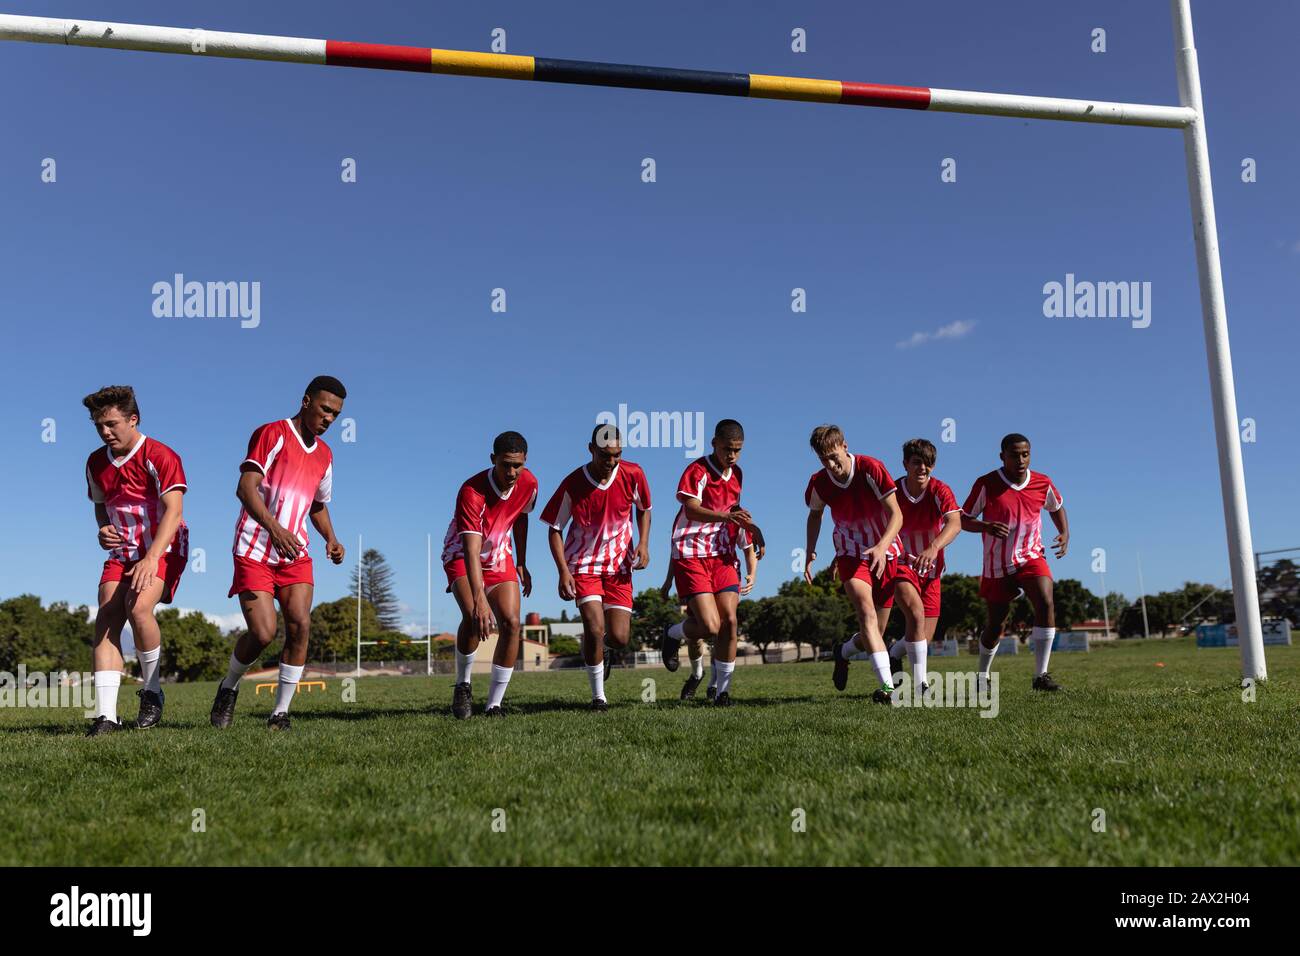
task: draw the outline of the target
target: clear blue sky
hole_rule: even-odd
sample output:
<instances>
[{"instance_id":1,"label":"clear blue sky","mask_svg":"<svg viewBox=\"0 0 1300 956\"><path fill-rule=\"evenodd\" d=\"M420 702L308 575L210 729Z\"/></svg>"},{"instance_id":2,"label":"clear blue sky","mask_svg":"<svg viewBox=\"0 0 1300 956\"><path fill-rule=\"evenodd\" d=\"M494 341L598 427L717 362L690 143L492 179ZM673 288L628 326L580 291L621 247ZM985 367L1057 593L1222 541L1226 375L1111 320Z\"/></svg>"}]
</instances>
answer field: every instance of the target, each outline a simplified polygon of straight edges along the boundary
<instances>
[{"instance_id":1,"label":"clear blue sky","mask_svg":"<svg viewBox=\"0 0 1300 956\"><path fill-rule=\"evenodd\" d=\"M434 629L454 628L454 608L436 559L459 482L486 465L492 435L509 427L525 433L544 496L581 461L596 413L604 409L681 410L745 423L745 498L770 540L756 593L774 592L804 536L803 486L817 465L805 437L821 421L841 423L853 448L898 467L901 441L957 419L957 443L941 445L937 472L963 497L977 475L995 466L998 437L1015 429L1034 439L1034 466L1056 479L1072 517L1072 552L1053 569L1096 588L1089 551L1108 549L1107 588L1135 594L1139 550L1149 591L1228 577L1181 133L1150 130L1 43L0 82L9 93L0 152L0 268L11 445L3 466L11 499L0 569L0 592L93 604L100 561L82 464L97 442L79 399L102 384L133 383L143 408L142 428L182 454L190 483L185 515L209 568L183 580L177 605L237 621L229 586L237 468L254 426L293 413L305 383L319 372L344 380L358 441L326 435L335 452L334 524L350 552L343 569L324 563L316 540L318 599L344 595L359 533L389 558L409 625L425 621L425 533L434 535ZM12 0L8 12L487 51L493 27L506 28L509 53L1116 100L1177 103L1167 3L854 5L839 3L187 3ZM1300 546L1292 502L1300 435L1294 394L1300 243L1294 4L1195 4L1240 413L1256 419L1258 442L1244 446L1255 548ZM261 326L244 330L232 319L155 319L151 286L180 272L189 279L261 282ZM1069 273L1086 280L1152 282L1152 322L1044 318L1042 286ZM662 580L682 450L631 449L658 497L646 587ZM529 548L536 589L524 608L557 615L562 605L539 521ZM950 551L951 568L978 573L978 541L964 535ZM896 343L962 320L968 334L902 349ZM808 53L790 52L792 28L808 30ZM359 182L340 182L342 158L357 159ZM1242 158L1258 160L1258 183L1241 183ZM791 313L792 288L807 289L808 313ZM1090 52L1092 28L1107 29L1107 53ZM957 159L958 182L940 183L943 158ZM493 288L507 290L508 313L489 311ZM57 184L39 181L44 157L57 160ZM658 182L641 183L642 158L655 158ZM41 443L43 419L57 420L57 442Z\"/></svg>"}]
</instances>

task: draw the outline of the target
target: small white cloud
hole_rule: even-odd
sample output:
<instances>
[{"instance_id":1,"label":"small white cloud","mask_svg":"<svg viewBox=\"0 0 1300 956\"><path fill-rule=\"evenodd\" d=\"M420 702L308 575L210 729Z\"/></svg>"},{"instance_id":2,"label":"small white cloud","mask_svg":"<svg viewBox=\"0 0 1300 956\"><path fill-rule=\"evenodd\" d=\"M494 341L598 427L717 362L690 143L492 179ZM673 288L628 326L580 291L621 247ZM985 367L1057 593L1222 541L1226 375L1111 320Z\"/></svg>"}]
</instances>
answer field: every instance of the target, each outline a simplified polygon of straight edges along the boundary
<instances>
[{"instance_id":1,"label":"small white cloud","mask_svg":"<svg viewBox=\"0 0 1300 956\"><path fill-rule=\"evenodd\" d=\"M1291 246L1291 251L1296 254L1300 254L1300 240L1296 240Z\"/></svg>"},{"instance_id":2,"label":"small white cloud","mask_svg":"<svg viewBox=\"0 0 1300 956\"><path fill-rule=\"evenodd\" d=\"M944 326L933 332L915 332L909 338L897 343L896 348L903 349L917 347L933 340L961 338L968 334L975 326L976 322L972 320L957 320Z\"/></svg>"}]
</instances>

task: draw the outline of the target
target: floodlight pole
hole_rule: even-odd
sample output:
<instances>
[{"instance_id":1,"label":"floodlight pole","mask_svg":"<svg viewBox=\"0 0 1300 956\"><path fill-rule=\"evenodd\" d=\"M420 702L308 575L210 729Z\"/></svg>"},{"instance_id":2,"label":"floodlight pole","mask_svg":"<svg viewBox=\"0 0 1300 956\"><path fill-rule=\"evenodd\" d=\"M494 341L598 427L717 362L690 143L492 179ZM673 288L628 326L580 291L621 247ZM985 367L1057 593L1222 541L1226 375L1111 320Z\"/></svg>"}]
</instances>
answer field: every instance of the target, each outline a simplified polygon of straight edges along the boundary
<instances>
[{"instance_id":1,"label":"floodlight pole","mask_svg":"<svg viewBox=\"0 0 1300 956\"><path fill-rule=\"evenodd\" d=\"M1206 130L1197 55L1194 42L1189 0L1171 0L1180 104L1194 111L1195 118L1183 131L1202 310L1234 603L1243 677L1264 680L1267 674L1241 451Z\"/></svg>"},{"instance_id":2,"label":"floodlight pole","mask_svg":"<svg viewBox=\"0 0 1300 956\"><path fill-rule=\"evenodd\" d=\"M426 676L432 676L431 637L431 534L427 532L426 537Z\"/></svg>"},{"instance_id":3,"label":"floodlight pole","mask_svg":"<svg viewBox=\"0 0 1300 956\"><path fill-rule=\"evenodd\" d=\"M357 676L361 677L361 626L362 610L361 606L362 598L362 568L364 561L362 547L362 535L358 534L357 595Z\"/></svg>"}]
</instances>

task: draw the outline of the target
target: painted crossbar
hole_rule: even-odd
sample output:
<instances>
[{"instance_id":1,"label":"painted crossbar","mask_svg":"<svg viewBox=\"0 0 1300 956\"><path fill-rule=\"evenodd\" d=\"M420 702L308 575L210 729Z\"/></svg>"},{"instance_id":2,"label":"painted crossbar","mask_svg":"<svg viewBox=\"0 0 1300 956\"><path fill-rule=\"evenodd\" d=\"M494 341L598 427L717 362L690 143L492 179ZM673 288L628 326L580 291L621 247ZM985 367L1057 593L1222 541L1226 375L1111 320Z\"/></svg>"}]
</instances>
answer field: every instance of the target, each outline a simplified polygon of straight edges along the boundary
<instances>
[{"instance_id":1,"label":"painted crossbar","mask_svg":"<svg viewBox=\"0 0 1300 956\"><path fill-rule=\"evenodd\" d=\"M0 39L144 51L564 83L694 93L1139 126L1182 128L1193 123L1196 113L1190 108L879 84L785 76L617 64L516 55L238 33L84 20L69 20L0 14Z\"/></svg>"}]
</instances>

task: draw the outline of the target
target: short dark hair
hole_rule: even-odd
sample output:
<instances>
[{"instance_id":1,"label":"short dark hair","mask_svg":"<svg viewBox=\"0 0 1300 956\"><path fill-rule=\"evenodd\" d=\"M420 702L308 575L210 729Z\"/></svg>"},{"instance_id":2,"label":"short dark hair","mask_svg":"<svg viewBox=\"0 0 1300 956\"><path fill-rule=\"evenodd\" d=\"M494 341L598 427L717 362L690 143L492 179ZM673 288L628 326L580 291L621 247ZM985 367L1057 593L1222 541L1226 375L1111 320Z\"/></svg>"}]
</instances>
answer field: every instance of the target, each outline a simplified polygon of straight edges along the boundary
<instances>
[{"instance_id":1,"label":"short dark hair","mask_svg":"<svg viewBox=\"0 0 1300 956\"><path fill-rule=\"evenodd\" d=\"M811 434L809 439L812 449L820 456L828 454L832 449L841 444L845 444L845 439L842 430L835 424L824 424L815 428Z\"/></svg>"},{"instance_id":2,"label":"short dark hair","mask_svg":"<svg viewBox=\"0 0 1300 956\"><path fill-rule=\"evenodd\" d=\"M1019 433L1010 433L1002 438L1000 448L1001 452L1006 452L1011 445L1021 443L1030 444L1029 438Z\"/></svg>"},{"instance_id":3,"label":"short dark hair","mask_svg":"<svg viewBox=\"0 0 1300 956\"><path fill-rule=\"evenodd\" d=\"M321 375L315 377L307 386L305 394L310 397L315 397L319 392L324 391L336 395L341 399L346 399L346 390L340 381L335 376Z\"/></svg>"},{"instance_id":4,"label":"short dark hair","mask_svg":"<svg viewBox=\"0 0 1300 956\"><path fill-rule=\"evenodd\" d=\"M128 385L116 385L102 388L84 397L83 404L89 411L92 420L108 408L117 407L127 418L133 415L138 418L140 413L133 388Z\"/></svg>"},{"instance_id":5,"label":"short dark hair","mask_svg":"<svg viewBox=\"0 0 1300 956\"><path fill-rule=\"evenodd\" d=\"M725 440L725 441L744 440L744 433L743 428L739 422L733 419L723 419L716 424L714 434L714 438Z\"/></svg>"},{"instance_id":6,"label":"short dark hair","mask_svg":"<svg viewBox=\"0 0 1300 956\"><path fill-rule=\"evenodd\" d=\"M937 457L937 450L933 443L923 438L914 438L904 443L902 448L903 454L903 461L905 465L913 456L920 457L927 466L933 468Z\"/></svg>"},{"instance_id":7,"label":"short dark hair","mask_svg":"<svg viewBox=\"0 0 1300 956\"><path fill-rule=\"evenodd\" d=\"M528 449L526 440L523 435L515 431L506 431L495 437L493 444L493 455L518 453L526 454Z\"/></svg>"},{"instance_id":8,"label":"short dark hair","mask_svg":"<svg viewBox=\"0 0 1300 956\"><path fill-rule=\"evenodd\" d=\"M612 423L601 423L594 428L590 442L598 448L606 448L622 445L622 436L617 426Z\"/></svg>"}]
</instances>

